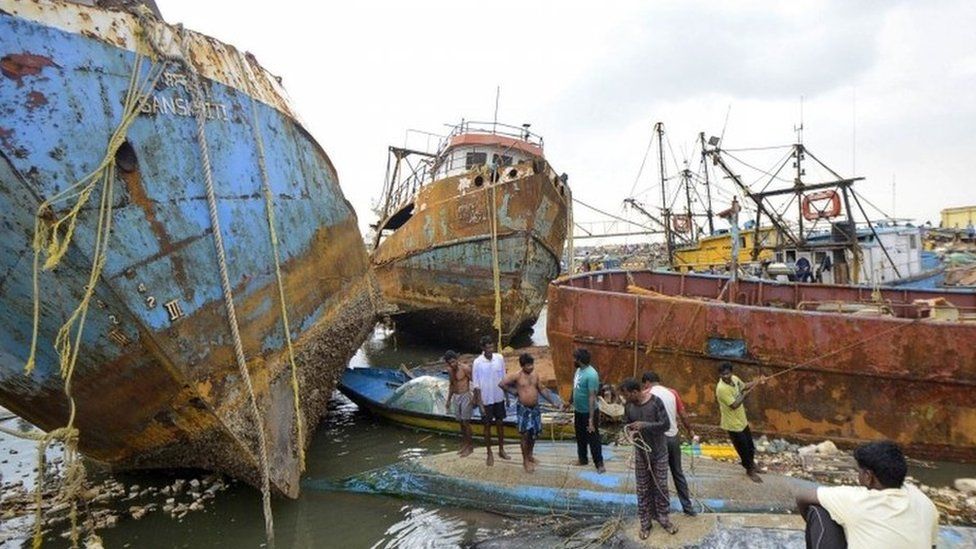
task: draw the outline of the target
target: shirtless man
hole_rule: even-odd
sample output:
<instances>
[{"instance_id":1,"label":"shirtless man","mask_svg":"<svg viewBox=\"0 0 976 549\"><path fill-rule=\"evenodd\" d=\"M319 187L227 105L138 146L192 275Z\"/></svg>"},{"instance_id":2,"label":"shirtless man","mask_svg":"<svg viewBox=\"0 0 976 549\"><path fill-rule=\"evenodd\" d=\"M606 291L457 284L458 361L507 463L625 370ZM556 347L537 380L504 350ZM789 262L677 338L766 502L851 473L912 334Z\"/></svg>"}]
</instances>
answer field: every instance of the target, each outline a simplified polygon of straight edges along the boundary
<instances>
[{"instance_id":1,"label":"shirtless man","mask_svg":"<svg viewBox=\"0 0 976 549\"><path fill-rule=\"evenodd\" d=\"M537 461L533 455L535 441L542 430L540 405L538 401L540 395L552 404L556 404L549 390L542 385L538 374L534 372L534 359L530 354L524 353L519 356L520 371L507 374L499 386L503 391L518 397L517 409L518 429L521 434L520 444L523 457L523 467L528 474L534 472Z\"/></svg>"},{"instance_id":2,"label":"shirtless man","mask_svg":"<svg viewBox=\"0 0 976 549\"><path fill-rule=\"evenodd\" d=\"M454 413L461 426L462 440L458 453L461 458L473 453L472 431L470 424L473 406L473 394L470 387L472 374L470 366L460 364L457 353L449 349L444 356L444 360L447 365L450 378L449 389L446 404L446 408L451 411L452 398L455 404Z\"/></svg>"}]
</instances>

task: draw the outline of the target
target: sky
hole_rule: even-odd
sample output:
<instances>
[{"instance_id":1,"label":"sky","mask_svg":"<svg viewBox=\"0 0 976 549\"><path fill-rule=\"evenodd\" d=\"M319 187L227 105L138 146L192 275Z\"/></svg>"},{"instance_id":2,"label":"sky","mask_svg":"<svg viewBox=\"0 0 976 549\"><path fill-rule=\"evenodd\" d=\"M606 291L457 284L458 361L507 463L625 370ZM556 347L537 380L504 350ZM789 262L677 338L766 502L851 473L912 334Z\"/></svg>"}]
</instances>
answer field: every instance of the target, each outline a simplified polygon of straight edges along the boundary
<instances>
[{"instance_id":1,"label":"sky","mask_svg":"<svg viewBox=\"0 0 976 549\"><path fill-rule=\"evenodd\" d=\"M531 122L533 131L544 136L546 157L557 172L567 173L576 200L628 219L641 220L622 200L633 195L654 212L661 204L656 142L641 172L655 122L664 122L667 172L671 177L686 160L693 171L699 170L698 132L722 136L725 149L793 144L802 115L804 145L842 176L864 176L855 189L877 209L868 207L872 219L886 215L938 223L941 208L976 204L976 183L969 165L976 146L976 5L969 0L816 2L539 2L498 0L491 2L270 2L156 0L165 18L253 53L266 69L280 76L304 124L329 154L339 173L341 186L356 210L363 231L376 220L371 210L382 192L388 145L426 147L429 139L411 129L439 133L461 120L492 120L498 89L498 121L518 125ZM632 230L578 204L574 208L578 234ZM766 170L783 151L735 153L741 160ZM733 186L722 180L713 199L717 211L728 206ZM761 174L738 164L743 179L763 185ZM675 179L668 179L668 196L676 193Z\"/></svg>"}]
</instances>

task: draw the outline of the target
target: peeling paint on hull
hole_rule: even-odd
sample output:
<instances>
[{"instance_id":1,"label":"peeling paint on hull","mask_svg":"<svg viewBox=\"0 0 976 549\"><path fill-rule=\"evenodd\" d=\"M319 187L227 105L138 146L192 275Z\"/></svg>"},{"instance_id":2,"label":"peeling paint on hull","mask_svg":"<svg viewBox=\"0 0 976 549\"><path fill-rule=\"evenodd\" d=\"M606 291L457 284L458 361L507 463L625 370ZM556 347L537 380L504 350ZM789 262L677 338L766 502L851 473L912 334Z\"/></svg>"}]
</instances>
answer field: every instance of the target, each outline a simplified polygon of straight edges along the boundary
<instances>
[{"instance_id":1,"label":"peeling paint on hull","mask_svg":"<svg viewBox=\"0 0 976 549\"><path fill-rule=\"evenodd\" d=\"M235 360L221 292L194 120L176 107L191 100L175 68L152 92L155 102L136 119L127 133L135 169L123 173L117 184L107 264L90 309L73 382L81 451L116 468L195 467L221 471L258 485L256 429ZM371 330L379 294L359 234L355 213L343 196L331 160L298 122L270 75L237 50L202 35L190 35L210 110L206 127L228 267L247 360L269 442L272 487L282 495L297 496L299 474L294 408L254 127L262 135L275 212L287 306L296 348L304 425L314 428L346 363ZM46 430L65 424L68 411L52 343L56 332L82 295L91 261L97 211L83 210L73 244L58 269L41 275L42 305L37 367L29 377L22 373L30 342L33 295L31 281L34 214L41 202L88 174L100 161L110 134L118 123L139 43L137 21L128 14L61 2L0 0L0 58L7 60L0 82L0 216L4 232L0 252L0 404ZM82 28L87 20L99 22L97 29ZM173 303L183 315L173 321Z\"/></svg>"},{"instance_id":2,"label":"peeling paint on hull","mask_svg":"<svg viewBox=\"0 0 976 549\"><path fill-rule=\"evenodd\" d=\"M547 164L539 174L528 161L495 183L478 188L466 183L474 177L469 174L434 181L420 190L412 217L379 245L371 257L384 298L397 308L396 321L398 327L446 342L475 345L481 335L494 334L495 302L490 214L497 215L499 272L502 307L502 334L505 341L533 324L546 300L545 288L559 273L559 263L566 234L566 199L553 183L554 174ZM493 186L495 207L490 209Z\"/></svg>"},{"instance_id":3,"label":"peeling paint on hull","mask_svg":"<svg viewBox=\"0 0 976 549\"><path fill-rule=\"evenodd\" d=\"M726 282L725 278L667 273L606 271L577 276L549 285L548 334L560 394L567 397L573 376L572 349L582 346L589 348L602 379L613 383L651 369L659 373L666 384L678 390L701 424L718 425L718 412L714 394L718 363L729 359L742 379L773 375L800 363L804 366L774 378L755 392L746 403L750 424L758 431L817 442L826 438L849 444L886 437L904 445L912 456L976 462L976 344L976 323L919 319L920 309L912 303L917 299L944 298L961 309L976 313L976 292L881 290L884 299L900 318L796 310L796 304L837 300L871 302L871 289L839 286L742 281L731 292L733 304L717 300ZM627 292L628 283L656 291L660 295L637 295Z\"/></svg>"}]
</instances>

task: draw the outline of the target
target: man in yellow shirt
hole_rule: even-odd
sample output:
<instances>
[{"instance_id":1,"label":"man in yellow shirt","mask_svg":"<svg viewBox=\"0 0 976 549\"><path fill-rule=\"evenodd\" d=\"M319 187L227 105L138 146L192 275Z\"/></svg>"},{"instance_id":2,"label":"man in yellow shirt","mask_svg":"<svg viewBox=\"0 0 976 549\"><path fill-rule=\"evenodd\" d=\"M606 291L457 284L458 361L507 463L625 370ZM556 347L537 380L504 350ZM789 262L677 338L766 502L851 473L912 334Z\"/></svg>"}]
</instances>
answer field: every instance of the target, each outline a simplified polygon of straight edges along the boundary
<instances>
[{"instance_id":1,"label":"man in yellow shirt","mask_svg":"<svg viewBox=\"0 0 976 549\"><path fill-rule=\"evenodd\" d=\"M934 503L913 485L903 483L907 473L906 459L899 446L892 441L877 441L859 446L853 454L859 469L859 486L839 486L808 489L796 496L797 509L807 522L807 546L822 549L833 547L867 548L899 549L935 547L938 539L939 515Z\"/></svg>"},{"instance_id":2,"label":"man in yellow shirt","mask_svg":"<svg viewBox=\"0 0 976 549\"><path fill-rule=\"evenodd\" d=\"M732 364L724 361L719 367L719 374L720 378L716 387L716 398L719 405L721 417L721 428L728 432L731 441L749 478L758 483L763 482L756 470L754 459L755 449L751 431L748 425L745 408L743 404L746 397L763 378L746 383L732 374Z\"/></svg>"}]
</instances>

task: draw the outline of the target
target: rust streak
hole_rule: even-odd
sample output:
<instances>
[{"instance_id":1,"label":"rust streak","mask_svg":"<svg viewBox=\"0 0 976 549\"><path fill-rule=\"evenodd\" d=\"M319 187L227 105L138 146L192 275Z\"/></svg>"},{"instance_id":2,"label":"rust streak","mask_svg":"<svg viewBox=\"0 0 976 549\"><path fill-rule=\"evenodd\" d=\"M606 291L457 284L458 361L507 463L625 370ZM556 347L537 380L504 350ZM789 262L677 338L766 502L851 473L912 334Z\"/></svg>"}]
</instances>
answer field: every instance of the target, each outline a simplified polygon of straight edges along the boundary
<instances>
[{"instance_id":1,"label":"rust streak","mask_svg":"<svg viewBox=\"0 0 976 549\"><path fill-rule=\"evenodd\" d=\"M174 243L165 226L158 218L152 203L147 194L138 171L122 172L122 178L125 182L132 201L142 209L153 233L156 237L160 248L160 255L168 255L172 263L175 280L185 289L190 288L185 267L181 255L175 252L178 248L177 243Z\"/></svg>"}]
</instances>

